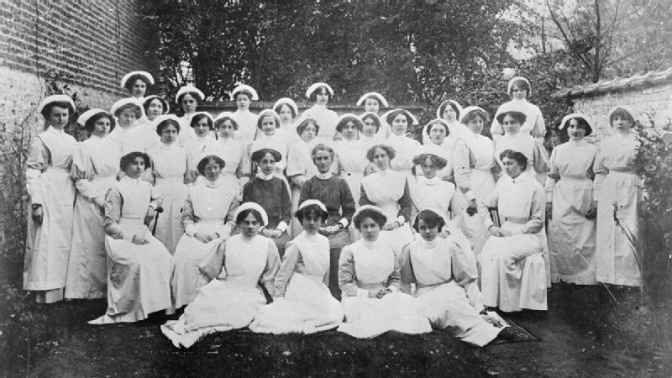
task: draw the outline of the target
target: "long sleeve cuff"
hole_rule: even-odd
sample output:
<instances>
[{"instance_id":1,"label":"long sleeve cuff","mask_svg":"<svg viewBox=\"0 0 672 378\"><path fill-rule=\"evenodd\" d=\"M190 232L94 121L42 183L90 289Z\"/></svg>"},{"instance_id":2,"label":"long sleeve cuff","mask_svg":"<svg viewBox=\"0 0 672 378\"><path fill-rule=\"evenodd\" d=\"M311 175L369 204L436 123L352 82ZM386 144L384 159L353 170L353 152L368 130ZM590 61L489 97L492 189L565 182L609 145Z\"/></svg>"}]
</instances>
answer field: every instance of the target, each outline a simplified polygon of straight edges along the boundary
<instances>
[{"instance_id":1,"label":"long sleeve cuff","mask_svg":"<svg viewBox=\"0 0 672 378\"><path fill-rule=\"evenodd\" d=\"M406 218L403 216L401 215L396 218L397 223L398 221L400 225L404 225L406 222Z\"/></svg>"},{"instance_id":2,"label":"long sleeve cuff","mask_svg":"<svg viewBox=\"0 0 672 378\"><path fill-rule=\"evenodd\" d=\"M277 225L276 229L284 233L287 230L288 226L286 222L282 221Z\"/></svg>"},{"instance_id":3,"label":"long sleeve cuff","mask_svg":"<svg viewBox=\"0 0 672 378\"><path fill-rule=\"evenodd\" d=\"M339 223L344 227L342 228L347 228L349 224L348 220L346 218L342 218L338 223Z\"/></svg>"}]
</instances>

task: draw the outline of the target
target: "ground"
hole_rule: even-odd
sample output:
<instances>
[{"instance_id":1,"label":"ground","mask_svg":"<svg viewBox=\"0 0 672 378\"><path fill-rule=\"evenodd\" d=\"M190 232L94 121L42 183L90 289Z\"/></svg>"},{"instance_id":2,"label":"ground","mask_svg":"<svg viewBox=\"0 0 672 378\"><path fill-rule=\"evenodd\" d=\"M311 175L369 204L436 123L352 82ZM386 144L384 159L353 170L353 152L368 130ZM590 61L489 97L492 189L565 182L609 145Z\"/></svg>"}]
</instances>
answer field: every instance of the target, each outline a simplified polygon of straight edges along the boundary
<instances>
[{"instance_id":1,"label":"ground","mask_svg":"<svg viewBox=\"0 0 672 378\"><path fill-rule=\"evenodd\" d=\"M215 375L258 376L409 376L576 376L607 377L622 376L655 377L672 375L672 295L670 279L664 279L665 284L653 289L647 312L639 310L639 290L611 287L614 298L603 288L557 285L549 290L549 312L523 312L512 317L515 322L539 337L541 341L502 344L478 349L466 345L439 331L420 336L389 334L370 340L356 340L336 332L310 336L278 336L256 335L249 332L234 332L211 335L189 350L177 350L159 331L160 317L129 325L89 326L86 322L102 314L105 309L105 300L73 301L50 305L37 305L10 285L5 285L2 292L4 305L0 309L0 376L120 376L211 376Z\"/></svg>"}]
</instances>

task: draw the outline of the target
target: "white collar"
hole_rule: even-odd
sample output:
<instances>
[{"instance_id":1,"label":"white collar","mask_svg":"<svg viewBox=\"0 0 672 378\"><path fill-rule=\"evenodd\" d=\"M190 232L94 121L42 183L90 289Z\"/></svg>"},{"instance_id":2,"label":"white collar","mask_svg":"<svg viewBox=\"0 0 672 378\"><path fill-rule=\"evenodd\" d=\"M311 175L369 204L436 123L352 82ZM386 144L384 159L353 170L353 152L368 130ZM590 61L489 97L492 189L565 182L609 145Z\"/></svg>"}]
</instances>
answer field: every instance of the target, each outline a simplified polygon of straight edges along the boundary
<instances>
[{"instance_id":1,"label":"white collar","mask_svg":"<svg viewBox=\"0 0 672 378\"><path fill-rule=\"evenodd\" d=\"M330 179L333 175L334 174L330 171L329 171L325 173L319 173L319 172L315 175L318 179L322 180L326 180Z\"/></svg>"},{"instance_id":2,"label":"white collar","mask_svg":"<svg viewBox=\"0 0 672 378\"><path fill-rule=\"evenodd\" d=\"M59 129L54 127L50 125L47 129L46 131L52 133L59 134L63 134L65 133L64 128Z\"/></svg>"},{"instance_id":3,"label":"white collar","mask_svg":"<svg viewBox=\"0 0 672 378\"><path fill-rule=\"evenodd\" d=\"M441 237L437 235L432 241L428 241L422 237L419 238L420 245L425 249L435 249L438 243L438 239Z\"/></svg>"},{"instance_id":4,"label":"white collar","mask_svg":"<svg viewBox=\"0 0 672 378\"><path fill-rule=\"evenodd\" d=\"M421 184L428 186L435 186L440 181L438 177L436 176L432 177L434 178L429 179L423 176L418 176L418 182Z\"/></svg>"},{"instance_id":5,"label":"white collar","mask_svg":"<svg viewBox=\"0 0 672 378\"><path fill-rule=\"evenodd\" d=\"M220 186L223 181L222 178L221 174L217 179L213 182L204 177L203 176L203 181L202 179L204 185L209 188L216 188Z\"/></svg>"},{"instance_id":6,"label":"white collar","mask_svg":"<svg viewBox=\"0 0 672 378\"><path fill-rule=\"evenodd\" d=\"M264 181L269 181L274 177L275 177L273 173L269 174L271 175L265 175L260 169L257 173L257 177Z\"/></svg>"}]
</instances>

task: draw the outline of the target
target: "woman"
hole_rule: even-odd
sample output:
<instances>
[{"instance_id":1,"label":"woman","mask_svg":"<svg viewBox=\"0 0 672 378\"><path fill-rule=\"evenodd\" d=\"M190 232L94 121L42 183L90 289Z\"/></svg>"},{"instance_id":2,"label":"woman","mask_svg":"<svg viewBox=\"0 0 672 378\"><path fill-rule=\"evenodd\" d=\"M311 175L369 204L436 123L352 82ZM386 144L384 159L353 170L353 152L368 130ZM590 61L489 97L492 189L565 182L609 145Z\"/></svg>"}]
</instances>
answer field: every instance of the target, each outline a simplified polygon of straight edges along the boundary
<instances>
[{"instance_id":1,"label":"woman","mask_svg":"<svg viewBox=\"0 0 672 378\"><path fill-rule=\"evenodd\" d=\"M224 112L217 115L214 121L214 126L217 132L218 139L217 140L215 154L225 161L225 166L222 172L223 175L232 176L239 179L241 187L247 181L246 177L243 181L243 160L245 152L245 147L239 141L234 138L234 134L238 129L238 124L233 117L233 113Z\"/></svg>"},{"instance_id":2,"label":"woman","mask_svg":"<svg viewBox=\"0 0 672 378\"><path fill-rule=\"evenodd\" d=\"M636 286L641 285L641 270L638 262L641 258L626 237L626 232L639 237L639 225L637 213L641 187L640 180L635 171L635 159L640 143L632 129L635 123L635 113L627 106L618 106L609 113L609 122L615 133L601 141L593 168L595 175L593 208L597 208L596 261L596 278L598 282L617 285ZM616 217L621 226L615 222Z\"/></svg>"},{"instance_id":3,"label":"woman","mask_svg":"<svg viewBox=\"0 0 672 378\"><path fill-rule=\"evenodd\" d=\"M272 108L279 116L280 120L280 124L278 132L286 141L289 149L300 140L295 127L294 121L298 115L298 105L290 98L285 97L276 101Z\"/></svg>"},{"instance_id":4,"label":"woman","mask_svg":"<svg viewBox=\"0 0 672 378\"><path fill-rule=\"evenodd\" d=\"M200 103L205 100L205 96L202 91L192 85L189 84L181 87L176 94L176 100L183 112L183 115L180 119L180 124L182 132L179 138L179 145L183 147L188 141L195 138L195 132L190 128L192 118L196 113L197 108Z\"/></svg>"},{"instance_id":5,"label":"woman","mask_svg":"<svg viewBox=\"0 0 672 378\"><path fill-rule=\"evenodd\" d=\"M158 218L155 235L166 247L171 254L175 253L175 248L184 231L182 225L180 212L186 196L186 183L188 170L187 163L187 155L184 149L178 145L178 141L180 130L180 121L174 114L160 116L155 119L156 129L161 138L160 146L149 151L148 154L151 160L152 169L149 173L149 179L163 199L163 212Z\"/></svg>"},{"instance_id":6,"label":"woman","mask_svg":"<svg viewBox=\"0 0 672 378\"><path fill-rule=\"evenodd\" d=\"M320 128L319 124L313 119L308 118L300 122L297 128L297 132L301 139L301 141L295 144L289 152L286 173L291 185L292 211L298 209L299 200L301 189L307 180L317 174L317 170L312 161L311 153L313 148L317 144L316 137L318 135ZM291 235L297 235L301 232L299 223L292 219Z\"/></svg>"},{"instance_id":7,"label":"woman","mask_svg":"<svg viewBox=\"0 0 672 378\"><path fill-rule=\"evenodd\" d=\"M155 125L153 121L159 116L168 113L170 109L168 104L163 98L153 95L145 98L143 105L144 114L147 116L143 117L144 121L139 121L137 126L130 130L128 140L133 144L129 148L129 150L135 150L145 152L158 146L160 142L160 137L158 137L154 128Z\"/></svg>"},{"instance_id":8,"label":"woman","mask_svg":"<svg viewBox=\"0 0 672 378\"><path fill-rule=\"evenodd\" d=\"M268 220L260 232L261 235L270 238L276 245L281 257L284 255L285 247L286 243L291 239L288 230L291 214L291 202L287 183L275 174L275 164L282 159L282 155L277 151L270 149L262 149L255 152L252 156L252 161L257 165L259 169L256 176L251 179L244 187L242 197L243 202L253 202L262 206L267 212L268 216Z\"/></svg>"},{"instance_id":9,"label":"woman","mask_svg":"<svg viewBox=\"0 0 672 378\"><path fill-rule=\"evenodd\" d=\"M530 135L535 138L543 140L546 133L545 123L541 111L537 106L530 103L527 100L531 93L531 87L529 81L523 77L513 77L508 84L508 93L512 100L500 106L495 115L495 120L492 125L490 131L495 140L504 135L503 125L499 117L501 113L510 109L516 109L524 113L526 117L524 122L521 128L521 132L526 135Z\"/></svg>"},{"instance_id":10,"label":"woman","mask_svg":"<svg viewBox=\"0 0 672 378\"><path fill-rule=\"evenodd\" d=\"M106 314L90 322L94 325L136 322L147 318L149 314L159 311L172 312L170 281L173 271L173 258L166 248L153 236L145 225L146 219L153 217L155 210L161 206L161 200L151 200L155 195L149 183L141 179L146 167L150 164L148 156L141 152L133 152L121 157L120 168L126 173L106 195L104 229L106 234L105 241L108 264L107 291L107 309Z\"/></svg>"},{"instance_id":11,"label":"woman","mask_svg":"<svg viewBox=\"0 0 672 378\"><path fill-rule=\"evenodd\" d=\"M115 128L114 116L101 109L92 109L83 113L77 120L78 124L91 133L87 140L79 144L74 153L70 175L74 182L78 192L75 203L73 226L72 241L65 288L65 298L70 299L87 298L85 299L104 298L106 294L107 266L105 247L105 235L103 227L105 195L116 183L116 176L119 171L119 161L121 157L121 146L109 136L109 132Z\"/></svg>"},{"instance_id":12,"label":"woman","mask_svg":"<svg viewBox=\"0 0 672 378\"><path fill-rule=\"evenodd\" d=\"M361 206L353 217L355 226L361 233L362 239L344 248L339 261L339 282L343 295L342 303L347 321L337 329L356 338L371 338L392 330L409 334L418 334L431 332L431 326L426 318L421 313L418 301L411 296L399 292L400 278L400 268L397 255L390 246L379 240L380 231L387 221L383 210L374 206Z\"/></svg>"},{"instance_id":13,"label":"woman","mask_svg":"<svg viewBox=\"0 0 672 378\"><path fill-rule=\"evenodd\" d=\"M276 161L274 174L278 177L284 180L285 162L287 161L288 149L287 139L277 133L280 126L280 119L277 113L271 109L266 109L259 114L257 128L260 132L255 139L250 145L244 163L243 173L251 177L256 173L254 167L252 166L251 155L255 152L262 149L272 149L281 153L281 160Z\"/></svg>"},{"instance_id":14,"label":"woman","mask_svg":"<svg viewBox=\"0 0 672 378\"><path fill-rule=\"evenodd\" d=\"M143 103L145 99L146 92L149 87L153 86L155 82L151 74L145 71L134 71L127 74L122 78L121 83L121 88L127 89L133 98L139 103Z\"/></svg>"},{"instance_id":15,"label":"woman","mask_svg":"<svg viewBox=\"0 0 672 378\"><path fill-rule=\"evenodd\" d=\"M348 228L355 210L355 203L347 182L342 178L333 175L331 171L335 155L331 148L319 143L311 152L312 159L317 168L318 174L309 179L302 187L299 203L303 203L308 200L317 200L324 204L328 212L328 218L323 228L319 232L328 237L329 242L331 267L329 287L335 298L340 298L340 292L337 277L337 271L338 261L342 248L350 242L351 237Z\"/></svg>"},{"instance_id":16,"label":"woman","mask_svg":"<svg viewBox=\"0 0 672 378\"><path fill-rule=\"evenodd\" d=\"M259 235L259 229L267 224L267 216L262 207L254 203L243 203L236 212L235 221L241 232L221 242L218 248L200 264L199 268L205 279L212 280L200 289L194 301L188 305L178 321L169 321L161 327L162 332L171 340L176 347L190 347L201 338L211 333L244 328L250 324L258 313L260 307L267 303L262 288L274 294L273 281L280 265L280 258L274 243L267 238Z\"/></svg>"},{"instance_id":17,"label":"woman","mask_svg":"<svg viewBox=\"0 0 672 378\"><path fill-rule=\"evenodd\" d=\"M584 137L592 133L592 128L586 115L575 113L564 117L558 129L565 130L569 136L569 141L556 147L552 153L550 161L551 168L546 182L547 202L547 216L550 220L548 227L548 242L551 265L551 282L565 282L583 285L593 285L597 283L595 279L595 269L596 227L594 218L597 210L592 208L593 202L593 175L592 168L597 152L597 147L585 141Z\"/></svg>"},{"instance_id":18,"label":"woman","mask_svg":"<svg viewBox=\"0 0 672 378\"><path fill-rule=\"evenodd\" d=\"M359 194L364 172L369 164L366 155L368 149L363 143L359 141L359 134L363 127L362 121L353 114L347 113L340 117L336 127L337 132L342 135L342 139L334 143L334 149L337 155L336 170L336 174L341 177L347 182L355 202L357 204L359 200Z\"/></svg>"},{"instance_id":19,"label":"woman","mask_svg":"<svg viewBox=\"0 0 672 378\"><path fill-rule=\"evenodd\" d=\"M369 92L360 97L357 103L358 107L363 105L365 113L372 113L378 116L381 108L389 108L389 104L382 94L375 92ZM379 139L384 139L388 138L391 132L389 124L384 124L379 132Z\"/></svg>"},{"instance_id":20,"label":"woman","mask_svg":"<svg viewBox=\"0 0 672 378\"><path fill-rule=\"evenodd\" d=\"M319 232L328 218L327 208L318 200L307 200L301 204L295 216L299 218L304 230L288 244L285 256L275 278L273 303L262 308L249 327L253 332L278 334L289 333L310 334L336 328L343 319L343 310L339 301L332 297L326 285L330 279L329 240Z\"/></svg>"},{"instance_id":21,"label":"woman","mask_svg":"<svg viewBox=\"0 0 672 378\"><path fill-rule=\"evenodd\" d=\"M171 283L175 309L178 309L192 302L196 296L198 288L204 283L199 280L198 265L207 254L229 236L235 226L233 216L240 202L238 182L232 176L221 176L221 171L225 164L223 160L214 155L208 155L199 162L197 167L198 171L204 178L188 188L186 197L181 214L182 224L185 231L178 243L175 252L175 271Z\"/></svg>"},{"instance_id":22,"label":"woman","mask_svg":"<svg viewBox=\"0 0 672 378\"><path fill-rule=\"evenodd\" d=\"M233 117L239 127L236 134L236 138L242 145L247 146L253 141L258 133L258 116L249 111L249 107L252 101L258 101L259 99L257 92L250 85L239 85L231 92L231 100L236 103L237 109L233 114Z\"/></svg>"},{"instance_id":23,"label":"woman","mask_svg":"<svg viewBox=\"0 0 672 378\"><path fill-rule=\"evenodd\" d=\"M194 137L185 143L184 148L187 155L188 177L188 182L193 183L196 179L198 175L197 165L204 156L216 153L217 147L217 143L211 134L214 129L214 120L211 115L205 112L197 112L192 116L190 126L194 133Z\"/></svg>"},{"instance_id":24,"label":"woman","mask_svg":"<svg viewBox=\"0 0 672 378\"><path fill-rule=\"evenodd\" d=\"M485 346L495 339L504 328L488 322L479 313L485 313L477 283L478 273L474 256L469 250L465 250L452 237L444 238L439 236L449 222L440 209L422 209L414 219L413 228L421 237L405 247L400 258L402 290L418 299L422 314L426 316L434 329L447 329L460 340L479 347ZM411 284L415 284L415 290L411 291Z\"/></svg>"},{"instance_id":25,"label":"woman","mask_svg":"<svg viewBox=\"0 0 672 378\"><path fill-rule=\"evenodd\" d=\"M445 167L447 163L445 159L429 150L423 148L419 154L415 156L413 162L416 168L419 167L422 171L422 175L416 175L409 183L409 188L411 197L413 204L411 215L414 216L422 209L431 207L440 209L442 212L442 216L449 217L451 201L456 188L453 183L443 180L438 176L438 172L442 171Z\"/></svg>"},{"instance_id":26,"label":"woman","mask_svg":"<svg viewBox=\"0 0 672 378\"><path fill-rule=\"evenodd\" d=\"M362 129L359 135L359 139L363 146L367 150L377 144L381 143L384 139L379 131L382 126L382 121L375 113L368 112L361 115L360 119L362 122Z\"/></svg>"},{"instance_id":27,"label":"woman","mask_svg":"<svg viewBox=\"0 0 672 378\"><path fill-rule=\"evenodd\" d=\"M441 103L437 109L436 116L437 119L441 119L445 121L449 130L447 135L450 135L453 142L461 138L465 135L467 130L464 124L459 121L462 114L463 110L460 104L453 100L446 100ZM430 123L424 127L422 134L423 136L423 145L428 143L430 139L429 129Z\"/></svg>"},{"instance_id":28,"label":"woman","mask_svg":"<svg viewBox=\"0 0 672 378\"><path fill-rule=\"evenodd\" d=\"M377 171L365 177L362 181L362 186L360 192L360 205L374 205L380 207L384 213L388 222L382 226L381 240L390 244L397 255L401 252L402 247L413 239L413 234L408 224L412 209L412 202L408 182L405 175L390 169L390 163L395 157L396 150L384 144L372 147L367 153L367 159L376 166Z\"/></svg>"},{"instance_id":29,"label":"woman","mask_svg":"<svg viewBox=\"0 0 672 378\"><path fill-rule=\"evenodd\" d=\"M27 220L27 236L23 280L23 290L35 292L36 303L52 303L62 300L71 245L73 214L73 204L75 200L75 188L70 177L72 157L76 147L75 139L64 132L70 116L75 110L75 104L68 95L53 95L44 99L38 107L38 111L45 120L45 131L39 133L32 142L26 164L26 182L27 192L30 197L31 213Z\"/></svg>"},{"instance_id":30,"label":"woman","mask_svg":"<svg viewBox=\"0 0 672 378\"><path fill-rule=\"evenodd\" d=\"M416 140L412 139L406 135L407 129L418 122L411 113L403 109L396 109L387 115L386 119L387 123L391 125L391 135L383 143L393 148L396 153L396 157L394 161L390 163L390 168L395 171L405 174L408 178L412 178L413 157L416 155L420 145Z\"/></svg>"},{"instance_id":31,"label":"woman","mask_svg":"<svg viewBox=\"0 0 672 378\"><path fill-rule=\"evenodd\" d=\"M518 151L505 150L500 157L507 175L502 177L497 183L494 191L481 204L483 214L487 214L490 208L496 209L501 226L494 223L489 216L485 217L486 226L491 235L484 245L482 253L478 256L481 267L481 286L484 306L497 307L504 312L514 312L522 309L547 310L546 290L547 286L547 272L543 254L545 241L543 228L545 217L545 194L543 189L533 177L524 173L528 162L525 155Z\"/></svg>"},{"instance_id":32,"label":"woman","mask_svg":"<svg viewBox=\"0 0 672 378\"><path fill-rule=\"evenodd\" d=\"M423 150L430 152L442 158L447 162L438 174L440 179L448 181L454 181L453 174L453 158L455 141L450 133L449 127L446 121L440 119L436 119L429 122L425 129L429 135L429 140L423 144Z\"/></svg>"},{"instance_id":33,"label":"woman","mask_svg":"<svg viewBox=\"0 0 672 378\"><path fill-rule=\"evenodd\" d=\"M143 147L141 140L137 138L136 121L142 117L142 107L134 98L125 98L114 103L109 112L116 117L118 125L110 134L110 137L115 140L121 145L122 151L122 155L136 151L141 151Z\"/></svg>"},{"instance_id":34,"label":"woman","mask_svg":"<svg viewBox=\"0 0 672 378\"><path fill-rule=\"evenodd\" d=\"M484 126L489 120L489 115L485 110L479 107L472 106L464 109L460 121L469 130L463 137L456 142L454 156L454 172L455 182L458 188L452 206L454 217L458 217L462 220L461 228L472 244L473 250L476 255L480 253L489 234L484 224L485 217L490 215L478 212L478 204L486 198L495 188L495 182L493 170L496 164L494 156L494 145L491 139L481 134Z\"/></svg>"},{"instance_id":35,"label":"woman","mask_svg":"<svg viewBox=\"0 0 672 378\"><path fill-rule=\"evenodd\" d=\"M333 143L336 132L336 125L338 121L338 117L337 113L327 108L327 104L335 94L332 88L326 83L319 82L311 85L306 92L306 97L315 104L301 115L301 120L314 119L322 130L319 136L316 137L316 143L322 143L329 146Z\"/></svg>"}]
</instances>

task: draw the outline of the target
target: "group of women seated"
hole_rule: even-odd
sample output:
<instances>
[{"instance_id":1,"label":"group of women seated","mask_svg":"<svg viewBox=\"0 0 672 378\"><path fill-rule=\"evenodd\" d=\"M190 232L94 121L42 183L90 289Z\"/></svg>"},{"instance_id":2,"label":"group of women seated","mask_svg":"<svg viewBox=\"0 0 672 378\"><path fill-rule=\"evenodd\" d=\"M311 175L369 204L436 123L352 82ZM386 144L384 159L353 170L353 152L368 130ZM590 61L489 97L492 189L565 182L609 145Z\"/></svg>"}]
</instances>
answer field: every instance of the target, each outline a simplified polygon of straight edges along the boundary
<instances>
[{"instance_id":1,"label":"group of women seated","mask_svg":"<svg viewBox=\"0 0 672 378\"><path fill-rule=\"evenodd\" d=\"M512 100L500 106L491 125L492 139L482 133L491 120L487 111L474 105L464 108L451 99L440 104L436 118L422 128L423 144L406 135L418 122L413 113L395 108L379 116L381 107L390 108L382 94L366 93L357 103L366 106L362 115L347 113L340 116L326 107L334 91L325 83L312 84L305 95L316 103L300 115L296 103L287 97L255 116L248 106L259 97L253 88L241 84L231 92L239 110L214 116L196 111L205 94L193 86L182 86L176 97L185 115L168 114L169 105L161 96L143 96L154 80L147 72L132 72L121 81L134 96L115 103L110 110L88 109L76 121L91 137L80 144L63 131L76 106L67 95L49 96L38 107L47 124L31 145L26 174L31 206L24 274L24 289L34 292L37 302L50 303L64 299L107 298L107 312L90 323L102 324L140 321L157 311L184 313L161 328L176 346L190 346L207 333L243 328L262 333L312 333L334 328L358 338L371 338L388 331L416 334L446 328L457 337L478 347L511 335L506 323L493 311L547 310L546 292L552 281L587 285L602 283L635 286L641 281L636 257L623 232L637 233L638 178L632 169L638 145L633 129L635 112L621 105L607 116L615 132L596 145L583 139L593 131L587 116L570 113L558 127L569 134L569 141L555 148L549 158L541 142L546 130L540 109L526 101L531 84L519 76L508 84Z\"/></svg>"}]
</instances>

